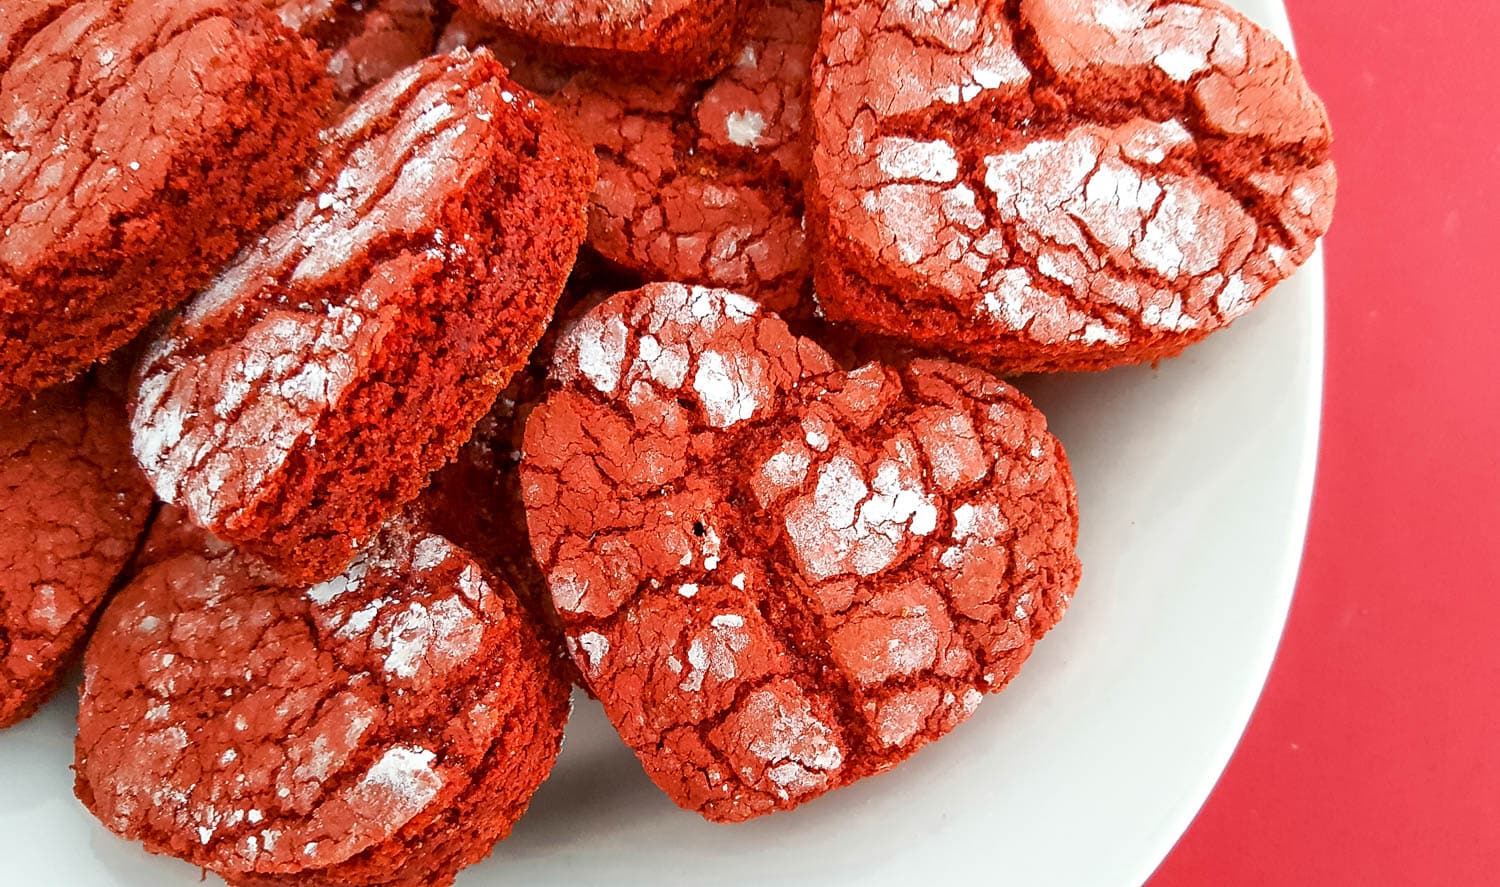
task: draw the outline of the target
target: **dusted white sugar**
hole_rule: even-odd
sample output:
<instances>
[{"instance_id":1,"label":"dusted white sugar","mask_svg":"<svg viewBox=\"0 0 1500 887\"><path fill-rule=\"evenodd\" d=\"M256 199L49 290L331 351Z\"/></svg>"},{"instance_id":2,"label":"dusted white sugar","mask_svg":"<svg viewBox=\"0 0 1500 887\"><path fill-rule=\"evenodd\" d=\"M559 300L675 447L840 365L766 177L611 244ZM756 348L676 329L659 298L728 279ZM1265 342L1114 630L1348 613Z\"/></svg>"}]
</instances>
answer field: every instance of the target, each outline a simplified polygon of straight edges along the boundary
<instances>
[{"instance_id":1,"label":"dusted white sugar","mask_svg":"<svg viewBox=\"0 0 1500 887\"><path fill-rule=\"evenodd\" d=\"M620 317L611 317L604 321L592 315L586 315L568 331L564 349L573 351L578 369L601 393L610 394L615 393L620 380L629 332Z\"/></svg>"},{"instance_id":2,"label":"dusted white sugar","mask_svg":"<svg viewBox=\"0 0 1500 887\"><path fill-rule=\"evenodd\" d=\"M440 565L457 553L453 545L443 538L438 536L426 536L416 543L412 556L412 568L418 571L428 571Z\"/></svg>"},{"instance_id":3,"label":"dusted white sugar","mask_svg":"<svg viewBox=\"0 0 1500 887\"><path fill-rule=\"evenodd\" d=\"M752 149L756 147L764 131L766 124L763 116L757 111L747 110L729 113L726 118L726 130L728 139L738 146Z\"/></svg>"},{"instance_id":4,"label":"dusted white sugar","mask_svg":"<svg viewBox=\"0 0 1500 887\"><path fill-rule=\"evenodd\" d=\"M767 480L776 487L787 488L801 484L811 464L810 456L804 451L783 449L770 457L762 467L762 473Z\"/></svg>"},{"instance_id":5,"label":"dusted white sugar","mask_svg":"<svg viewBox=\"0 0 1500 887\"><path fill-rule=\"evenodd\" d=\"M878 738L888 747L898 747L907 744L921 729L925 720L936 706L938 693L936 688L924 687L917 689L894 693L880 704L876 727Z\"/></svg>"},{"instance_id":6,"label":"dusted white sugar","mask_svg":"<svg viewBox=\"0 0 1500 887\"><path fill-rule=\"evenodd\" d=\"M596 632L586 632L578 636L577 642L584 654L586 660L585 669L590 676L597 676L600 665L610 649L610 644L608 638Z\"/></svg>"},{"instance_id":7,"label":"dusted white sugar","mask_svg":"<svg viewBox=\"0 0 1500 887\"><path fill-rule=\"evenodd\" d=\"M748 751L769 765L765 775L787 795L804 793L821 786L829 774L843 764L843 752L834 740L832 731L812 714L811 706L804 697L786 701L770 690L757 690L747 698L744 709L744 721L758 726L747 745Z\"/></svg>"},{"instance_id":8,"label":"dusted white sugar","mask_svg":"<svg viewBox=\"0 0 1500 887\"><path fill-rule=\"evenodd\" d=\"M815 490L790 502L784 524L803 571L816 582L847 573L868 577L888 567L895 559L908 535L925 536L936 530L937 511L921 480L916 453L910 443L903 442L898 448L902 461L881 460L873 480L867 482L859 465L845 456L836 456L819 469Z\"/></svg>"},{"instance_id":9,"label":"dusted white sugar","mask_svg":"<svg viewBox=\"0 0 1500 887\"><path fill-rule=\"evenodd\" d=\"M467 659L478 650L483 631L475 616L460 599L451 597L438 601L429 607L415 601L391 618L389 623L376 631L371 642L374 648L387 650L383 667L387 673L400 679L413 679L424 665L436 668Z\"/></svg>"},{"instance_id":10,"label":"dusted white sugar","mask_svg":"<svg viewBox=\"0 0 1500 887\"><path fill-rule=\"evenodd\" d=\"M556 607L565 612L578 613L583 612L584 603L590 587L589 580L581 578L569 570L559 569L551 572L547 579Z\"/></svg>"},{"instance_id":11,"label":"dusted white sugar","mask_svg":"<svg viewBox=\"0 0 1500 887\"><path fill-rule=\"evenodd\" d=\"M957 156L951 144L941 140L920 141L902 137L881 138L876 144L877 160L881 171L893 179L908 179L936 183L952 182L957 178L959 169Z\"/></svg>"},{"instance_id":12,"label":"dusted white sugar","mask_svg":"<svg viewBox=\"0 0 1500 887\"><path fill-rule=\"evenodd\" d=\"M708 350L700 356L693 387L712 427L724 429L752 418L768 388L763 362L758 356L737 354L728 357L715 350Z\"/></svg>"},{"instance_id":13,"label":"dusted white sugar","mask_svg":"<svg viewBox=\"0 0 1500 887\"><path fill-rule=\"evenodd\" d=\"M394 318L380 303L381 281L346 281L330 299L286 297L297 285L320 286L362 260L376 238L422 236L433 227L452 187L462 188L479 168L459 165L469 152L458 144L476 137L454 121L458 115L446 77L421 85L423 67L414 65L368 93L324 139L332 150L342 142L348 153L332 185L308 192L263 238L240 253L202 293L184 308L176 324L147 351L132 429L132 446L159 497L187 509L195 523L214 526L256 507L266 493L265 482L285 466L291 453L306 444L374 358ZM255 320L231 348L211 348L197 355L198 340L233 314ZM321 185L323 172L313 171L310 180Z\"/></svg>"},{"instance_id":14,"label":"dusted white sugar","mask_svg":"<svg viewBox=\"0 0 1500 887\"><path fill-rule=\"evenodd\" d=\"M708 632L695 635L690 642L686 654L689 671L678 686L685 692L697 692L701 690L705 677L712 676L720 681L733 680L738 674L737 655L749 646L750 638L744 630L744 618L733 614L715 616L711 621Z\"/></svg>"},{"instance_id":15,"label":"dusted white sugar","mask_svg":"<svg viewBox=\"0 0 1500 887\"><path fill-rule=\"evenodd\" d=\"M33 593L33 603L28 615L29 621L51 633L56 633L66 626L69 620L67 614L61 612L58 605L56 588L48 583L36 587Z\"/></svg>"},{"instance_id":16,"label":"dusted white sugar","mask_svg":"<svg viewBox=\"0 0 1500 887\"><path fill-rule=\"evenodd\" d=\"M443 785L443 778L431 767L436 758L435 752L417 746L398 746L388 750L370 769L355 789L358 794L376 796L390 808L386 812L389 821L398 821L403 824L430 804Z\"/></svg>"},{"instance_id":17,"label":"dusted white sugar","mask_svg":"<svg viewBox=\"0 0 1500 887\"><path fill-rule=\"evenodd\" d=\"M363 552L348 565L342 574L322 583L312 586L306 593L308 599L321 606L326 606L343 594L358 590L369 570L370 564L367 554Z\"/></svg>"},{"instance_id":18,"label":"dusted white sugar","mask_svg":"<svg viewBox=\"0 0 1500 887\"><path fill-rule=\"evenodd\" d=\"M910 675L928 668L935 662L939 643L938 635L928 614L913 612L905 618L894 620L890 623L892 636L887 642L884 668L892 675Z\"/></svg>"},{"instance_id":19,"label":"dusted white sugar","mask_svg":"<svg viewBox=\"0 0 1500 887\"><path fill-rule=\"evenodd\" d=\"M637 347L637 366L632 371L632 375L644 374L657 383L669 389L678 389L685 383L690 367L690 354L687 348L679 344L665 349L655 337L648 334L639 339Z\"/></svg>"}]
</instances>

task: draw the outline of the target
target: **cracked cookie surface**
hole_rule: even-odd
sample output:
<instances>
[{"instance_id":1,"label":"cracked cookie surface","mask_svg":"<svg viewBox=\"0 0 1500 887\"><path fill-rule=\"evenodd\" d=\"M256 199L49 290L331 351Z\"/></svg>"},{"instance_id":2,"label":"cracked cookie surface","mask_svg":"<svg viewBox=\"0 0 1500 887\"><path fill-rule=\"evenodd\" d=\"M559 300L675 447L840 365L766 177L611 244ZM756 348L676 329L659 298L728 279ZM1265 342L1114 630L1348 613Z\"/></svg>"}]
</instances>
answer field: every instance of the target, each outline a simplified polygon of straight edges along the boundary
<instances>
[{"instance_id":1,"label":"cracked cookie surface","mask_svg":"<svg viewBox=\"0 0 1500 887\"><path fill-rule=\"evenodd\" d=\"M510 591L449 541L398 522L389 525L339 577L312 587L283 585L254 563L211 541L192 546L193 529L180 523L165 556L145 568L107 609L86 654L77 746L77 793L86 806L116 833L215 872L234 885L434 885L451 883L457 869L483 858L508 832L555 761L568 711L568 693Z\"/></svg>"},{"instance_id":2,"label":"cracked cookie surface","mask_svg":"<svg viewBox=\"0 0 1500 887\"><path fill-rule=\"evenodd\" d=\"M134 553L150 512L153 498L131 455L122 393L97 373L48 391L25 404L0 410L0 728L20 721L45 702L78 652L93 618Z\"/></svg>"},{"instance_id":3,"label":"cracked cookie surface","mask_svg":"<svg viewBox=\"0 0 1500 887\"><path fill-rule=\"evenodd\" d=\"M1335 182L1327 115L1293 59L1273 36L1216 0L948 0L936 3L833 1L828 8L813 78L813 163L809 223L818 247L818 296L831 318L1011 372L1095 369L1168 357L1241 316L1308 257L1331 221Z\"/></svg>"},{"instance_id":4,"label":"cracked cookie surface","mask_svg":"<svg viewBox=\"0 0 1500 887\"><path fill-rule=\"evenodd\" d=\"M624 77L594 72L579 73L551 99L600 159L600 175L592 199L589 244L605 257L648 279L732 288L789 317L809 315L811 265L802 224L802 184L809 160L802 132L808 74L817 37L822 5L804 0L776 0L751 15L735 61L715 78L695 83Z\"/></svg>"},{"instance_id":5,"label":"cracked cookie surface","mask_svg":"<svg viewBox=\"0 0 1500 887\"><path fill-rule=\"evenodd\" d=\"M1015 389L978 370L930 359L842 371L822 349L736 293L660 283L609 299L561 333L544 397L527 419L520 477L531 540L583 677L652 778L676 803L716 821L736 821L782 809L890 767L968 718L982 698L1012 680L1034 644L1063 615L1078 580L1076 500L1066 459L1040 413Z\"/></svg>"},{"instance_id":6,"label":"cracked cookie surface","mask_svg":"<svg viewBox=\"0 0 1500 887\"><path fill-rule=\"evenodd\" d=\"M310 157L330 95L319 54L256 5L209 0L160 3L143 0L87 0L68 4L39 0L10 0L0 11L0 252L0 405L70 378L130 340L159 314L187 298L296 194L297 175Z\"/></svg>"},{"instance_id":7,"label":"cracked cookie surface","mask_svg":"<svg viewBox=\"0 0 1500 887\"><path fill-rule=\"evenodd\" d=\"M243 253L155 339L140 362L132 418L134 452L163 500L183 507L197 525L265 560L289 580L315 582L336 574L364 541L426 486L427 478L456 452L497 395L523 365L548 321L582 241L593 160L534 98L512 82L488 53L460 51L409 67L372 90L324 134L322 154L306 180L306 197L258 243Z\"/></svg>"}]
</instances>

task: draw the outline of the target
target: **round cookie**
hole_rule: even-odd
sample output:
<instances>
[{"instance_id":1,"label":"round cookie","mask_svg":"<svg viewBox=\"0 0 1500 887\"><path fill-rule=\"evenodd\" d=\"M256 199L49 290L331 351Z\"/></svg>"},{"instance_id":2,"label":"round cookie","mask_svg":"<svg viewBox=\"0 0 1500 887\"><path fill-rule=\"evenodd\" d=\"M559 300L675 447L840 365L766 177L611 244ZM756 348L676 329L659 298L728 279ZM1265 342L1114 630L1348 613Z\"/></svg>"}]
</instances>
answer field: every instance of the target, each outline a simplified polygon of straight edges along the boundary
<instances>
[{"instance_id":1,"label":"round cookie","mask_svg":"<svg viewBox=\"0 0 1500 887\"><path fill-rule=\"evenodd\" d=\"M316 48L297 38L257 5L215 0L84 0L66 4L43 0L8 0L0 11L0 259L0 405L16 402L29 393L66 380L128 342L161 312L176 305L206 283L243 242L270 221L296 193L297 176L310 157L329 101L329 84Z\"/></svg>"},{"instance_id":2,"label":"round cookie","mask_svg":"<svg viewBox=\"0 0 1500 887\"><path fill-rule=\"evenodd\" d=\"M1274 37L1217 0L949 0L925 12L908 3L830 0L813 77L809 227L815 241L818 296L829 317L1006 371L1094 370L1170 357L1245 313L1309 256L1331 221L1335 182L1328 117L1293 59Z\"/></svg>"},{"instance_id":3,"label":"round cookie","mask_svg":"<svg viewBox=\"0 0 1500 887\"><path fill-rule=\"evenodd\" d=\"M96 613L134 553L154 500L131 455L123 398L103 372L46 391L25 404L0 410L0 728L24 719L47 700L79 650Z\"/></svg>"},{"instance_id":4,"label":"round cookie","mask_svg":"<svg viewBox=\"0 0 1500 887\"><path fill-rule=\"evenodd\" d=\"M565 4L549 0L456 0L460 10L496 26L524 45L542 44L563 58L576 63L599 66L632 74L648 73L686 77L711 75L727 61L742 21L762 0L574 0Z\"/></svg>"},{"instance_id":5,"label":"round cookie","mask_svg":"<svg viewBox=\"0 0 1500 887\"><path fill-rule=\"evenodd\" d=\"M775 0L751 16L736 62L713 79L694 83L633 79L593 72L579 75L553 97L554 104L596 152L601 167L591 206L589 244L604 256L650 280L673 281L732 288L789 317L809 316L811 265L802 224L802 183L809 162L802 130L808 74L817 39L822 4L808 0Z\"/></svg>"},{"instance_id":6,"label":"round cookie","mask_svg":"<svg viewBox=\"0 0 1500 887\"><path fill-rule=\"evenodd\" d=\"M163 501L185 507L195 524L269 563L291 582L317 582L337 573L366 539L426 486L428 476L457 452L495 397L523 365L549 319L583 238L585 205L594 167L591 156L572 141L550 112L511 81L488 53L459 52L413 65L372 90L326 133L323 151L307 182L307 196L254 247L246 251L155 340L141 360L132 417L134 451Z\"/></svg>"},{"instance_id":7,"label":"round cookie","mask_svg":"<svg viewBox=\"0 0 1500 887\"><path fill-rule=\"evenodd\" d=\"M650 776L675 802L714 821L736 821L787 808L894 765L969 717L984 696L1011 681L1036 642L1062 617L1078 581L1076 497L1066 458L1040 413L1015 389L978 370L931 359L841 371L824 351L735 293L667 284L615 296L570 326L560 337L545 396L527 420L520 476L531 540L583 677Z\"/></svg>"},{"instance_id":8,"label":"round cookie","mask_svg":"<svg viewBox=\"0 0 1500 887\"><path fill-rule=\"evenodd\" d=\"M108 607L86 653L75 770L77 797L113 832L219 874L232 885L445 885L507 835L554 764L568 712L568 687L555 674L512 594L451 542L395 523L386 528L340 577L312 588L284 586L247 559L221 548L184 551L146 568Z\"/></svg>"}]
</instances>

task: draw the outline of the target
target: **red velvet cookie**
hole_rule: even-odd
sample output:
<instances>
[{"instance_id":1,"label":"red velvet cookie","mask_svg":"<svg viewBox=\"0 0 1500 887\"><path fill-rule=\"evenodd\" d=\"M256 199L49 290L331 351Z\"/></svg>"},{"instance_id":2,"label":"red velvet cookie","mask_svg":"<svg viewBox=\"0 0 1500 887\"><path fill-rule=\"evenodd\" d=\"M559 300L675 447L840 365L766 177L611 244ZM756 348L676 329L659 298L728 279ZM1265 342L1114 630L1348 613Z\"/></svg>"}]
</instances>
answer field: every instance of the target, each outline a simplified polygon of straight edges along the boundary
<instances>
[{"instance_id":1,"label":"red velvet cookie","mask_svg":"<svg viewBox=\"0 0 1500 887\"><path fill-rule=\"evenodd\" d=\"M77 745L76 790L80 799L113 832L217 873L234 885L450 885L457 870L482 858L508 833L555 762L568 710L568 686L557 677L510 591L447 540L396 524L387 527L341 576L310 589L284 586L229 549L186 551L147 568L108 607L86 653Z\"/></svg>"},{"instance_id":2,"label":"red velvet cookie","mask_svg":"<svg viewBox=\"0 0 1500 887\"><path fill-rule=\"evenodd\" d=\"M0 410L0 728L26 718L50 696L65 669L71 664L99 607L134 553L151 509L151 491L131 458L123 397L95 374L46 392L25 404Z\"/></svg>"},{"instance_id":3,"label":"red velvet cookie","mask_svg":"<svg viewBox=\"0 0 1500 887\"><path fill-rule=\"evenodd\" d=\"M1335 187L1329 120L1294 60L1273 36L1216 0L955 0L920 9L909 2L830 0L813 77L812 126L814 184L809 185L809 227L817 244L817 291L828 316L1011 372L1095 369L1168 357L1241 316L1308 257L1330 223Z\"/></svg>"},{"instance_id":4,"label":"red velvet cookie","mask_svg":"<svg viewBox=\"0 0 1500 887\"><path fill-rule=\"evenodd\" d=\"M752 16L736 61L716 78L698 83L669 82L592 73L577 76L552 99L582 138L592 143L601 165L591 210L589 243L604 256L648 279L731 287L790 317L811 314L809 288L811 269L802 223L802 183L809 159L801 133L808 73L817 37L822 4L805 0L776 0Z\"/></svg>"},{"instance_id":5,"label":"red velvet cookie","mask_svg":"<svg viewBox=\"0 0 1500 887\"><path fill-rule=\"evenodd\" d=\"M977 370L937 360L839 370L824 351L732 292L654 284L605 302L562 333L544 399L527 419L521 477L531 539L584 678L652 778L674 801L715 821L735 821L789 807L892 766L968 717L983 697L1012 680L1035 642L1061 618L1078 581L1076 501L1066 458L1041 414L1015 389Z\"/></svg>"},{"instance_id":6,"label":"red velvet cookie","mask_svg":"<svg viewBox=\"0 0 1500 887\"><path fill-rule=\"evenodd\" d=\"M267 0L286 25L315 40L329 52L328 69L338 95L347 100L356 98L369 88L391 75L433 53L436 44L439 13L431 0L376 0L370 4L363 0Z\"/></svg>"},{"instance_id":7,"label":"red velvet cookie","mask_svg":"<svg viewBox=\"0 0 1500 887\"><path fill-rule=\"evenodd\" d=\"M310 157L330 88L318 53L254 5L217 0L84 0L67 4L43 0L9 0L0 6L0 250L0 405L71 377L131 339L157 315L191 295L296 193L296 176Z\"/></svg>"},{"instance_id":8,"label":"red velvet cookie","mask_svg":"<svg viewBox=\"0 0 1500 887\"><path fill-rule=\"evenodd\" d=\"M322 154L307 183L307 196L254 247L243 254L162 333L141 361L132 418L135 453L163 500L186 508L195 523L273 565L289 580L312 583L336 574L369 536L425 487L429 475L451 457L530 353L552 313L584 233L585 204L593 173L593 159L570 139L549 111L511 81L489 54L458 52L409 67L370 92L327 133Z\"/></svg>"},{"instance_id":9,"label":"red velvet cookie","mask_svg":"<svg viewBox=\"0 0 1500 887\"><path fill-rule=\"evenodd\" d=\"M456 0L460 9L505 31L524 45L541 44L571 61L637 74L644 71L675 76L704 76L714 73L728 58L743 18L763 0L555 0Z\"/></svg>"}]
</instances>

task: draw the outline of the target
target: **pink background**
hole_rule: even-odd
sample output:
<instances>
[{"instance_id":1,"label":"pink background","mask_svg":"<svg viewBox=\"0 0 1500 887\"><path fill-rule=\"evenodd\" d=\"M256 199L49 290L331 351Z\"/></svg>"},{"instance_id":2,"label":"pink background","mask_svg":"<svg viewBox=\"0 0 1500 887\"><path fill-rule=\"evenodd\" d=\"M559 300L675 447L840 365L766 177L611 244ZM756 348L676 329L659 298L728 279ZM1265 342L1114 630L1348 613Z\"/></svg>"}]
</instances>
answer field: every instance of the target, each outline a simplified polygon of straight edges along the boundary
<instances>
[{"instance_id":1,"label":"pink background","mask_svg":"<svg viewBox=\"0 0 1500 887\"><path fill-rule=\"evenodd\" d=\"M1328 242L1328 368L1321 462L1304 564L1290 623L1264 696L1235 757L1202 813L1152 880L1149 887L1378 887L1500 885L1500 321L1500 1L1479 0L1288 0L1301 56L1334 121L1341 180L1338 215Z\"/></svg>"}]
</instances>

